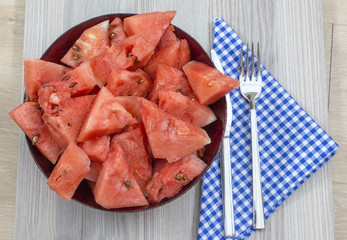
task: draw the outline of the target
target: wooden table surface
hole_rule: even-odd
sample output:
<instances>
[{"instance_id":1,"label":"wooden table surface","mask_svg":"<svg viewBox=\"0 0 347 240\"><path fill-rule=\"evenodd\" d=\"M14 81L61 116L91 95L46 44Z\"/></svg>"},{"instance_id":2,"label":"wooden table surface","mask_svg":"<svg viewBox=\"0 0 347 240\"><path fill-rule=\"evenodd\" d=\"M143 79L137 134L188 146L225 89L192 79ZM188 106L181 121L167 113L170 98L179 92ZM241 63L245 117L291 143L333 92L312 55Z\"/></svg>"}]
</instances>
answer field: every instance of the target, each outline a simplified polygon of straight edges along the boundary
<instances>
[{"instance_id":1,"label":"wooden table surface","mask_svg":"<svg viewBox=\"0 0 347 240\"><path fill-rule=\"evenodd\" d=\"M116 1L107 0L103 1L81 0L72 1L18 0L14 2L0 1L1 20L4 27L0 28L1 35L6 35L6 40L1 47L3 55L0 68L5 74L1 80L3 92L0 96L2 103L0 119L2 123L0 127L1 135L5 141L1 144L0 177L0 217L0 239L14 239L196 239L198 225L200 185L195 187L179 199L163 207L141 213L125 214L116 214L98 211L89 208L72 201L66 202L57 197L46 185L44 176L35 165L24 140L24 136L8 116L8 112L20 103L22 84L22 57L32 57L39 58L47 47L63 32L80 22L99 15L118 12L134 12L139 13L153 11L178 10L173 23L186 31L196 38L207 51L211 48L212 38L212 18L223 17L245 41L260 41L263 64L313 118L326 130L328 125L328 109L321 1L312 0L278 1L262 0L254 1L234 0L213 1L205 0L175 1L141 0ZM250 239L334 239L333 205L330 162L328 162L288 199L279 208L269 219L265 230L254 233Z\"/></svg>"}]
</instances>

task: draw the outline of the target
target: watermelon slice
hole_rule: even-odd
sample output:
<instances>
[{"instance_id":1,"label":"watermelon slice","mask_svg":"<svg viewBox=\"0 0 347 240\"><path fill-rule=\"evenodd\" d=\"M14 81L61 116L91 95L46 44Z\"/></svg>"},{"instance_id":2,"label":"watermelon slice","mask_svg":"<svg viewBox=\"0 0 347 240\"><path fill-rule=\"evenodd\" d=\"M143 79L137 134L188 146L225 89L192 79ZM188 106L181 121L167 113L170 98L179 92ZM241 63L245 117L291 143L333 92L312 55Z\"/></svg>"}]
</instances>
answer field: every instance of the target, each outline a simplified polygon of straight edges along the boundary
<instances>
[{"instance_id":1,"label":"watermelon slice","mask_svg":"<svg viewBox=\"0 0 347 240\"><path fill-rule=\"evenodd\" d=\"M125 70L116 70L112 71L108 80L108 83L106 87L114 96L135 96L146 97L150 91L152 87L152 82L150 78L142 69L139 69L134 72L132 72Z\"/></svg>"},{"instance_id":2,"label":"watermelon slice","mask_svg":"<svg viewBox=\"0 0 347 240\"><path fill-rule=\"evenodd\" d=\"M118 144L124 150L125 156L126 161L129 167L131 172L144 193L145 189L146 182L152 175L152 171L151 160L148 153L147 149L147 145L145 141L145 132L142 124L138 124L137 126L131 127L125 131L123 131L119 134L113 136L111 144Z\"/></svg>"},{"instance_id":3,"label":"watermelon slice","mask_svg":"<svg viewBox=\"0 0 347 240\"><path fill-rule=\"evenodd\" d=\"M182 70L182 67L186 64L191 61L191 53L189 45L187 40L185 39L181 39L180 42L180 44L178 56L178 69Z\"/></svg>"},{"instance_id":4,"label":"watermelon slice","mask_svg":"<svg viewBox=\"0 0 347 240\"><path fill-rule=\"evenodd\" d=\"M169 198L173 196L177 193L187 184L193 179L199 175L204 170L207 165L194 154L190 154L173 163L167 164L162 164L159 168L158 166L159 171L155 172L152 179L146 187L148 194L148 198L149 202L159 202L165 198Z\"/></svg>"},{"instance_id":5,"label":"watermelon slice","mask_svg":"<svg viewBox=\"0 0 347 240\"><path fill-rule=\"evenodd\" d=\"M142 107L140 112L147 135L150 147L154 157L157 158L164 158L171 162L176 161L185 156L210 143L211 141L207 133L202 129L189 123L183 121L175 118L161 110L153 103L143 98L141 98Z\"/></svg>"},{"instance_id":6,"label":"watermelon slice","mask_svg":"<svg viewBox=\"0 0 347 240\"><path fill-rule=\"evenodd\" d=\"M90 95L73 98L65 99L59 99L59 95L55 93L52 93L49 99L49 103L52 107L51 106L52 111L45 111L42 117L44 121L50 128L50 130L55 132L55 135L59 135L65 146L72 142L76 142L84 121L86 118L93 101L94 101L95 95Z\"/></svg>"},{"instance_id":7,"label":"watermelon slice","mask_svg":"<svg viewBox=\"0 0 347 240\"><path fill-rule=\"evenodd\" d=\"M128 36L138 35L141 36L149 42L152 50L154 50L164 33L174 17L177 11L168 11L166 12L155 12L136 15L128 17L124 19L124 29Z\"/></svg>"},{"instance_id":8,"label":"watermelon slice","mask_svg":"<svg viewBox=\"0 0 347 240\"><path fill-rule=\"evenodd\" d=\"M130 170L125 159L125 155L123 149L119 145L115 144L111 147L106 163L104 163L102 168L97 179L94 190L94 197L96 202L103 207L109 209L115 208L130 207L149 205L147 201Z\"/></svg>"},{"instance_id":9,"label":"watermelon slice","mask_svg":"<svg viewBox=\"0 0 347 240\"><path fill-rule=\"evenodd\" d=\"M198 99L201 104L208 105L213 103L234 89L239 87L239 82L236 80L228 76L223 74L216 69L209 66L203 63L196 61L191 61L182 68L187 77L190 84L198 98Z\"/></svg>"},{"instance_id":10,"label":"watermelon slice","mask_svg":"<svg viewBox=\"0 0 347 240\"><path fill-rule=\"evenodd\" d=\"M16 108L10 112L10 115L13 119L30 139L32 140L32 142L49 161L55 164L61 150L62 150L52 138L48 129L42 121L41 115L41 111L38 107L38 103L34 102L25 102L20 105Z\"/></svg>"},{"instance_id":11,"label":"watermelon slice","mask_svg":"<svg viewBox=\"0 0 347 240\"><path fill-rule=\"evenodd\" d=\"M65 64L74 68L93 57L99 55L104 52L107 48L109 43L108 35L109 21L107 20L85 30L78 39L61 60L61 62Z\"/></svg>"},{"instance_id":12,"label":"watermelon slice","mask_svg":"<svg viewBox=\"0 0 347 240\"><path fill-rule=\"evenodd\" d=\"M85 178L87 180L95 183L99 175L99 173L101 169L103 164L101 162L97 161L91 161L90 167L90 171L88 173Z\"/></svg>"},{"instance_id":13,"label":"watermelon slice","mask_svg":"<svg viewBox=\"0 0 347 240\"><path fill-rule=\"evenodd\" d=\"M74 69L69 71L63 75L60 79L53 81L49 83L48 84L52 86L56 89L57 92L65 91L69 91L70 92L72 97L84 95L88 94L94 87L96 84L92 70L90 66L89 62L87 62L83 63Z\"/></svg>"},{"instance_id":14,"label":"watermelon slice","mask_svg":"<svg viewBox=\"0 0 347 240\"><path fill-rule=\"evenodd\" d=\"M63 153L57 164L54 168L52 172L47 181L47 183L51 190L55 191L61 198L68 201L71 199L79 185L86 176L90 169L90 161L88 157L83 150L78 147L75 143L71 142L67 147Z\"/></svg>"},{"instance_id":15,"label":"watermelon slice","mask_svg":"<svg viewBox=\"0 0 347 240\"><path fill-rule=\"evenodd\" d=\"M177 69L163 64L159 64L157 69L156 76L154 80L153 86L152 90L150 94L150 100L154 102L157 102L158 98L158 92L162 90L163 91L177 91L185 95L188 95L191 99L195 99L196 97L190 85L183 72Z\"/></svg>"},{"instance_id":16,"label":"watermelon slice","mask_svg":"<svg viewBox=\"0 0 347 240\"><path fill-rule=\"evenodd\" d=\"M139 100L138 101L139 97L133 96L117 96L116 99L126 110L128 112L140 123L142 122L141 116L140 114L141 104Z\"/></svg>"},{"instance_id":17,"label":"watermelon slice","mask_svg":"<svg viewBox=\"0 0 347 240\"><path fill-rule=\"evenodd\" d=\"M106 161L107 155L109 151L111 137L108 135L103 135L105 136L98 137L79 144L79 145L84 151L92 161L97 161L102 162Z\"/></svg>"},{"instance_id":18,"label":"watermelon slice","mask_svg":"<svg viewBox=\"0 0 347 240\"><path fill-rule=\"evenodd\" d=\"M84 123L78 139L78 141L83 142L100 136L113 134L121 130L123 127L132 125L137 122L125 109L107 89L104 86L99 92Z\"/></svg>"},{"instance_id":19,"label":"watermelon slice","mask_svg":"<svg viewBox=\"0 0 347 240\"><path fill-rule=\"evenodd\" d=\"M58 64L53 63L38 59L24 59L24 82L26 95L30 101L37 101L37 92L41 86L42 86L46 83L53 81L60 80L64 74L70 69Z\"/></svg>"},{"instance_id":20,"label":"watermelon slice","mask_svg":"<svg viewBox=\"0 0 347 240\"><path fill-rule=\"evenodd\" d=\"M178 42L161 49L154 54L145 66L144 68L145 72L147 72L152 79L155 77L156 71L159 64L163 64L176 68L178 67L179 56L180 42Z\"/></svg>"},{"instance_id":21,"label":"watermelon slice","mask_svg":"<svg viewBox=\"0 0 347 240\"><path fill-rule=\"evenodd\" d=\"M110 23L108 32L109 44L110 46L115 45L120 42L124 40L127 37L124 31L123 23L121 19L120 18L116 18Z\"/></svg>"},{"instance_id":22,"label":"watermelon slice","mask_svg":"<svg viewBox=\"0 0 347 240\"><path fill-rule=\"evenodd\" d=\"M159 91L158 95L159 103L158 107L161 109L177 118L190 123L199 127L203 127L213 122L217 119L215 115L212 110L208 107L199 103L198 101L192 100L188 97L183 95L179 92L165 91Z\"/></svg>"},{"instance_id":23,"label":"watermelon slice","mask_svg":"<svg viewBox=\"0 0 347 240\"><path fill-rule=\"evenodd\" d=\"M169 25L165 32L164 33L157 46L157 50L159 50L166 47L179 41L174 32L175 30L175 29L173 25Z\"/></svg>"}]
</instances>

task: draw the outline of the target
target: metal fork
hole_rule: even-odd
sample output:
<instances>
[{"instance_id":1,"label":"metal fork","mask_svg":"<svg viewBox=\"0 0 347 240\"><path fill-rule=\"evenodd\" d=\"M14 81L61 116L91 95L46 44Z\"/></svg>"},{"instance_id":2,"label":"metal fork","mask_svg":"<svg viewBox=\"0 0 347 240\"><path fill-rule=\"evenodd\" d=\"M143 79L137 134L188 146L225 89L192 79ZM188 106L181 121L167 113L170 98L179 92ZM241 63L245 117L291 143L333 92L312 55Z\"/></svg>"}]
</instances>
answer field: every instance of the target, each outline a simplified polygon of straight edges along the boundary
<instances>
[{"instance_id":1,"label":"metal fork","mask_svg":"<svg viewBox=\"0 0 347 240\"><path fill-rule=\"evenodd\" d=\"M249 71L249 59L248 54L249 51L247 43L246 60L246 67L244 75L243 62L243 43L241 47L240 70L240 91L243 97L247 99L250 103L251 125L252 154L252 172L253 194L253 229L265 229L265 223L263 201L262 193L261 178L260 164L258 144L258 140L257 119L256 110L255 106L256 100L259 96L262 90L262 80L260 70L260 64L259 41L257 45L257 71L255 74L254 67L254 52L253 43L252 41L251 66L251 71Z\"/></svg>"}]
</instances>

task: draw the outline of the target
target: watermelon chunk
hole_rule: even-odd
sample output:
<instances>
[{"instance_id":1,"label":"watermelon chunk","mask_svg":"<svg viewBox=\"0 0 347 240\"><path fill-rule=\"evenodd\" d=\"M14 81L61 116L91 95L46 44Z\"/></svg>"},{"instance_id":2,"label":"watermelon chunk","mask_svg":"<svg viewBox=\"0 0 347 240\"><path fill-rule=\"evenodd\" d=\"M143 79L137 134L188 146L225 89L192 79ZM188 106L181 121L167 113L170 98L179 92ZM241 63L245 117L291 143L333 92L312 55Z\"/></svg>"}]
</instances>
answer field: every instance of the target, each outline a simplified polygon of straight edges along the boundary
<instances>
[{"instance_id":1,"label":"watermelon chunk","mask_svg":"<svg viewBox=\"0 0 347 240\"><path fill-rule=\"evenodd\" d=\"M56 143L51 136L49 130L42 121L41 116L41 110L37 108L38 103L34 102L25 102L20 105L9 113L12 118L32 141L33 143L46 158L51 162L55 164L61 150L62 150Z\"/></svg>"},{"instance_id":2,"label":"watermelon chunk","mask_svg":"<svg viewBox=\"0 0 347 240\"><path fill-rule=\"evenodd\" d=\"M179 92L165 91L159 91L158 95L159 103L158 107L161 109L177 118L190 123L199 127L203 127L213 122L217 119L215 115L212 110L208 107L199 103L198 101L192 100L188 97L183 95Z\"/></svg>"},{"instance_id":3,"label":"watermelon chunk","mask_svg":"<svg viewBox=\"0 0 347 240\"><path fill-rule=\"evenodd\" d=\"M213 103L234 89L239 87L239 82L231 77L223 74L216 69L209 66L203 63L196 61L191 61L182 68L187 77L190 84L198 98L198 99L201 104L208 105Z\"/></svg>"},{"instance_id":4,"label":"watermelon chunk","mask_svg":"<svg viewBox=\"0 0 347 240\"><path fill-rule=\"evenodd\" d=\"M155 172L152 179L146 187L148 194L148 198L149 202L159 202L165 198L169 198L173 196L177 193L187 184L193 179L199 175L200 175L207 165L194 154L190 154L173 163L168 164L164 164L159 168L159 171Z\"/></svg>"},{"instance_id":5,"label":"watermelon chunk","mask_svg":"<svg viewBox=\"0 0 347 240\"><path fill-rule=\"evenodd\" d=\"M24 59L24 82L26 95L29 97L30 101L37 101L37 92L41 86L42 86L46 83L53 81L60 80L64 74L70 69L58 64L53 63L38 59Z\"/></svg>"},{"instance_id":6,"label":"watermelon chunk","mask_svg":"<svg viewBox=\"0 0 347 240\"><path fill-rule=\"evenodd\" d=\"M125 70L113 70L108 80L108 83L106 87L114 96L135 96L146 97L150 91L152 87L152 82L150 78L142 69L139 69L134 72L132 72Z\"/></svg>"},{"instance_id":7,"label":"watermelon chunk","mask_svg":"<svg viewBox=\"0 0 347 240\"><path fill-rule=\"evenodd\" d=\"M129 50L130 48L130 52L128 54L135 58L135 60L132 65L127 68L129 70L134 70L141 67L145 66L146 64L154 53L154 49L151 46L148 41L143 38L144 37L137 35L133 35L135 36L128 37L125 41L125 48Z\"/></svg>"},{"instance_id":8,"label":"watermelon chunk","mask_svg":"<svg viewBox=\"0 0 347 240\"><path fill-rule=\"evenodd\" d=\"M59 144L66 146L72 142L76 142L84 121L86 118L93 101L94 101L95 95L90 95L73 98L64 99L60 99L59 94L55 93L51 93L49 100L49 104L44 104L47 105L51 104L52 111L45 111L42 117L44 121L50 128L50 130L55 132L55 135L58 134L63 144Z\"/></svg>"},{"instance_id":9,"label":"watermelon chunk","mask_svg":"<svg viewBox=\"0 0 347 240\"><path fill-rule=\"evenodd\" d=\"M83 142L100 136L113 134L121 130L126 125L130 126L137 122L125 109L107 89L104 86L99 92L84 123L78 139L78 141Z\"/></svg>"},{"instance_id":10,"label":"watermelon chunk","mask_svg":"<svg viewBox=\"0 0 347 240\"><path fill-rule=\"evenodd\" d=\"M103 164L101 162L97 161L91 161L90 167L90 171L87 174L85 178L87 180L95 183L98 177Z\"/></svg>"},{"instance_id":11,"label":"watermelon chunk","mask_svg":"<svg viewBox=\"0 0 347 240\"><path fill-rule=\"evenodd\" d=\"M147 201L130 170L125 159L125 155L123 149L119 145L115 144L111 148L108 157L107 161L104 163L96 182L94 189L94 194L95 200L98 204L107 209L148 205Z\"/></svg>"},{"instance_id":12,"label":"watermelon chunk","mask_svg":"<svg viewBox=\"0 0 347 240\"><path fill-rule=\"evenodd\" d=\"M83 63L74 69L69 71L66 73L59 79L55 81L48 83L49 85L53 86L56 90L58 92L65 91L69 91L72 97L74 97L88 94L94 87L96 84L92 70L90 66L89 62L87 62Z\"/></svg>"},{"instance_id":13,"label":"watermelon chunk","mask_svg":"<svg viewBox=\"0 0 347 240\"><path fill-rule=\"evenodd\" d=\"M163 64L176 68L178 67L179 55L178 57L180 46L180 42L178 42L161 49L155 53L144 67L145 72L147 72L152 79L155 77L156 71L159 64Z\"/></svg>"},{"instance_id":14,"label":"watermelon chunk","mask_svg":"<svg viewBox=\"0 0 347 240\"><path fill-rule=\"evenodd\" d=\"M176 91L180 92L185 95L188 95L191 99L195 99L196 97L190 85L183 72L177 69L163 64L159 64L157 69L156 76L154 80L153 86L152 90L150 94L150 100L154 102L157 102L158 98L158 92L161 91Z\"/></svg>"},{"instance_id":15,"label":"watermelon chunk","mask_svg":"<svg viewBox=\"0 0 347 240\"><path fill-rule=\"evenodd\" d=\"M131 16L124 19L124 29L128 36L139 35L141 36L149 42L152 50L154 50L164 33L174 17L177 11L168 11L166 12L157 12L147 13Z\"/></svg>"},{"instance_id":16,"label":"watermelon chunk","mask_svg":"<svg viewBox=\"0 0 347 240\"><path fill-rule=\"evenodd\" d=\"M185 156L210 143L211 141L207 133L203 129L173 117L157 107L155 104L143 98L141 98L142 107L140 112L147 135L150 147L155 158L164 158L171 162L176 161Z\"/></svg>"},{"instance_id":17,"label":"watermelon chunk","mask_svg":"<svg viewBox=\"0 0 347 240\"><path fill-rule=\"evenodd\" d=\"M125 154L125 158L130 170L143 192L145 191L146 182L152 175L152 171L151 160L148 153L147 149L147 145L145 141L145 132L142 124L138 124L138 125L131 127L127 130L123 131L119 134L113 136L111 144L117 144L123 148Z\"/></svg>"},{"instance_id":18,"label":"watermelon chunk","mask_svg":"<svg viewBox=\"0 0 347 240\"><path fill-rule=\"evenodd\" d=\"M109 40L109 44L110 46L115 45L120 42L124 40L127 37L124 31L123 23L121 19L120 18L116 18L110 23L108 33Z\"/></svg>"},{"instance_id":19,"label":"watermelon chunk","mask_svg":"<svg viewBox=\"0 0 347 240\"><path fill-rule=\"evenodd\" d=\"M54 168L52 172L47 181L47 183L51 190L55 191L61 198L68 201L71 199L79 185L86 176L90 169L90 161L88 157L83 150L78 147L75 143L71 142L67 147L63 153L57 164Z\"/></svg>"},{"instance_id":20,"label":"watermelon chunk","mask_svg":"<svg viewBox=\"0 0 347 240\"><path fill-rule=\"evenodd\" d=\"M109 21L107 20L85 30L78 39L61 60L61 62L65 64L74 68L93 57L99 55L104 52L107 48L109 43L108 35Z\"/></svg>"},{"instance_id":21,"label":"watermelon chunk","mask_svg":"<svg viewBox=\"0 0 347 240\"><path fill-rule=\"evenodd\" d=\"M157 50L159 50L166 47L179 41L179 40L174 33L175 29L173 25L169 25L168 27L161 38L157 46Z\"/></svg>"},{"instance_id":22,"label":"watermelon chunk","mask_svg":"<svg viewBox=\"0 0 347 240\"><path fill-rule=\"evenodd\" d=\"M103 135L105 136L98 137L94 139L89 140L82 143L79 143L79 145L92 161L97 161L102 162L106 161L107 155L109 151L111 137L108 135Z\"/></svg>"},{"instance_id":23,"label":"watermelon chunk","mask_svg":"<svg viewBox=\"0 0 347 240\"><path fill-rule=\"evenodd\" d=\"M178 69L182 70L182 67L186 64L191 61L191 53L189 45L187 40L185 39L181 39L180 42L180 44L178 56Z\"/></svg>"},{"instance_id":24,"label":"watermelon chunk","mask_svg":"<svg viewBox=\"0 0 347 240\"><path fill-rule=\"evenodd\" d=\"M117 96L116 99L126 110L128 112L140 123L142 122L141 116L140 114L141 104L139 100L138 101L139 97L133 96Z\"/></svg>"}]
</instances>

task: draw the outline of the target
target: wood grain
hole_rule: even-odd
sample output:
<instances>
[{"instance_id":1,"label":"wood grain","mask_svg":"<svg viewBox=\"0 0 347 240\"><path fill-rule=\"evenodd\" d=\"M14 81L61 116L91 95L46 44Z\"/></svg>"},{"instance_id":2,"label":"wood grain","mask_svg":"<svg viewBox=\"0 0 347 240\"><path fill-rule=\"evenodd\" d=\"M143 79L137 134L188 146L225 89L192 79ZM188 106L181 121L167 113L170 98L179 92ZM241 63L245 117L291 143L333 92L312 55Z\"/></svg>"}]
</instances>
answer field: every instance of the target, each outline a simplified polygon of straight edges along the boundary
<instances>
[{"instance_id":1,"label":"wood grain","mask_svg":"<svg viewBox=\"0 0 347 240\"><path fill-rule=\"evenodd\" d=\"M347 0L323 0L323 18L324 22L338 24L347 24Z\"/></svg>"},{"instance_id":2,"label":"wood grain","mask_svg":"<svg viewBox=\"0 0 347 240\"><path fill-rule=\"evenodd\" d=\"M0 204L0 239L13 239L16 188L16 179L18 152L18 135L19 129L7 113L19 104L20 100L20 96L22 69L22 58L24 11L25 0L19 1L0 1L0 10L1 8L0 21L1 25L0 30L0 49L1 53L0 64L0 72L3 74L0 80L2 88L0 96L1 107L0 110L0 135L2 139L0 147Z\"/></svg>"},{"instance_id":3,"label":"wood grain","mask_svg":"<svg viewBox=\"0 0 347 240\"><path fill-rule=\"evenodd\" d=\"M332 160L332 169L334 197L335 229L336 235L336 239L344 239L347 235L347 181L346 177L347 167L347 124L346 126L347 116L346 112L347 106L346 96L347 90L347 80L346 82L347 66L346 58L347 50L347 45L346 41L347 35L347 25L334 24L333 37L331 65L330 92L329 115L329 132L339 144L340 148L336 156Z\"/></svg>"},{"instance_id":4,"label":"wood grain","mask_svg":"<svg viewBox=\"0 0 347 240\"><path fill-rule=\"evenodd\" d=\"M262 44L262 57L264 64L280 82L323 127L327 127L327 117L325 90L323 41L320 8L320 3L312 0L287 2L283 1L235 1L198 1L158 1L154 0L146 1L135 0L127 1L61 1L27 0L26 9L24 52L24 57L39 57L54 39L70 27L91 17L112 12L145 12L159 10L174 9L179 10L174 23L194 36L206 50L210 49L212 38L212 18L223 16L245 40L260 40ZM18 177L15 239L179 239L196 239L200 186L194 188L182 197L164 207L142 213L128 214L115 214L96 211L73 202L64 202L48 189L44 178L35 165L24 142L24 136L20 133L20 140ZM333 239L331 193L329 163L321 169L296 192L271 216L265 231L260 231L253 235L251 239ZM0 239L10 239L11 224L0 226L0 234L7 232L5 236L0 235ZM12 68L20 85L20 55L15 51L17 69ZM16 88L8 87L12 92L7 97L16 96L19 102L19 84ZM16 139L18 128L12 126L10 130ZM14 186L10 186L9 190L14 192ZM1 184L7 180L1 177ZM13 173L11 183L15 182ZM255 31L259 26L261 31ZM303 87L296 87L303 83Z\"/></svg>"}]
</instances>

